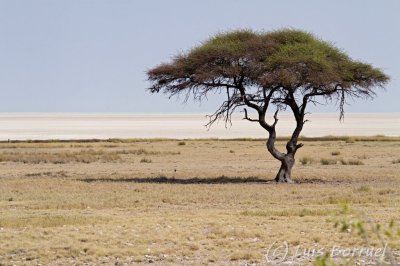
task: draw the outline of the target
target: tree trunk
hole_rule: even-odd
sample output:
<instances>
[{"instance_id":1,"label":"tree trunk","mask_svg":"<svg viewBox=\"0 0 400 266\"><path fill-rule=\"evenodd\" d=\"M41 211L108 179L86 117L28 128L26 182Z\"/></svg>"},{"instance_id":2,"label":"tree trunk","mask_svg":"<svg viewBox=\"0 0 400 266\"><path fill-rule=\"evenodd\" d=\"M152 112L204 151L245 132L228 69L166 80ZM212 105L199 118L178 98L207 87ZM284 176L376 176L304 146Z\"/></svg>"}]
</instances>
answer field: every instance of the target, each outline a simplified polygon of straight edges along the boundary
<instances>
[{"instance_id":1,"label":"tree trunk","mask_svg":"<svg viewBox=\"0 0 400 266\"><path fill-rule=\"evenodd\" d=\"M298 138L303 127L304 114L299 111L299 107L293 105L297 104L294 101L292 108L295 113L296 120L297 124L295 129L290 139L287 143L286 147L287 153L285 154L277 150L275 146L276 134L275 127L278 121L277 115L278 109L275 113L274 118L274 122L271 127L265 123L265 114L261 113L259 119L261 126L265 128L269 133L269 137L266 144L268 150L273 157L281 162L281 166L275 178L275 182L286 183L294 183L291 176L292 169L295 163L295 155L298 149L304 145L302 144L297 144Z\"/></svg>"},{"instance_id":2,"label":"tree trunk","mask_svg":"<svg viewBox=\"0 0 400 266\"><path fill-rule=\"evenodd\" d=\"M281 160L281 166L277 175L276 176L275 180L276 182L285 183L294 183L294 182L291 177L291 171L293 167L295 162L294 155L288 154Z\"/></svg>"}]
</instances>

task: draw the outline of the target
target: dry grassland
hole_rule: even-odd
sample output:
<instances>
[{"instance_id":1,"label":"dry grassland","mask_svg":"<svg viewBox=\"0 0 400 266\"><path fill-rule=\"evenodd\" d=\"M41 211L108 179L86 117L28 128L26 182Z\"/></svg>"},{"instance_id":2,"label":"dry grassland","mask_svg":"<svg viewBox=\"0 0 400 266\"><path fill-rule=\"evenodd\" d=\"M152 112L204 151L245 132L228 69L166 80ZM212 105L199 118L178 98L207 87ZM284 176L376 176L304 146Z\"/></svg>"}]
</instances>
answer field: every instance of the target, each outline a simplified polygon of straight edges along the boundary
<instances>
[{"instance_id":1,"label":"dry grassland","mask_svg":"<svg viewBox=\"0 0 400 266\"><path fill-rule=\"evenodd\" d=\"M334 245L343 247L364 246L362 238L350 230L342 231L333 225L342 218L340 204L348 204L351 210L348 218L354 220L363 215L375 223L385 225L400 218L400 140L383 138L373 139L317 139L305 142L305 147L298 152L294 175L297 184L276 184L270 181L276 173L279 165L265 150L264 140L137 140L92 142L0 143L0 265L73 264L153 263L157 265L176 264L196 264L237 265L245 263L267 264L265 255L271 243L287 241L290 246L330 248ZM394 249L400 249L400 243L392 238L390 243ZM279 142L279 148L283 150L284 142ZM303 264L310 264L312 260L305 260ZM373 239L370 245L379 245Z\"/></svg>"}]
</instances>

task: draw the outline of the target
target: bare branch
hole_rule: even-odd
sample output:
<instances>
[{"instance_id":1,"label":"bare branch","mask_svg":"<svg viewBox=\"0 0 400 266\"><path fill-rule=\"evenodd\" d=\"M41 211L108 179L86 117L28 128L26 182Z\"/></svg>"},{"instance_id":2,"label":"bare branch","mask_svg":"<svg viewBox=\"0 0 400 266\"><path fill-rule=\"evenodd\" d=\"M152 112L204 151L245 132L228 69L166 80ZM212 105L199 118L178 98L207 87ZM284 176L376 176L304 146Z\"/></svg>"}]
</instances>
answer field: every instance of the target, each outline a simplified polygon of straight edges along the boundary
<instances>
[{"instance_id":1,"label":"bare branch","mask_svg":"<svg viewBox=\"0 0 400 266\"><path fill-rule=\"evenodd\" d=\"M302 143L300 143L296 145L296 151L300 148L304 146L304 144Z\"/></svg>"},{"instance_id":2,"label":"bare branch","mask_svg":"<svg viewBox=\"0 0 400 266\"><path fill-rule=\"evenodd\" d=\"M247 109L245 107L244 109L245 117L242 119L247 120L253 122L260 122L260 120L256 119L252 119L248 117Z\"/></svg>"},{"instance_id":3,"label":"bare branch","mask_svg":"<svg viewBox=\"0 0 400 266\"><path fill-rule=\"evenodd\" d=\"M274 118L274 122L272 126L274 129L279 120L277 116L278 112L279 112L279 108L277 108L276 112L275 110Z\"/></svg>"},{"instance_id":4,"label":"bare branch","mask_svg":"<svg viewBox=\"0 0 400 266\"><path fill-rule=\"evenodd\" d=\"M344 119L344 112L345 98L345 94L343 89L341 90L340 105L339 103L340 112L339 121L343 121Z\"/></svg>"}]
</instances>

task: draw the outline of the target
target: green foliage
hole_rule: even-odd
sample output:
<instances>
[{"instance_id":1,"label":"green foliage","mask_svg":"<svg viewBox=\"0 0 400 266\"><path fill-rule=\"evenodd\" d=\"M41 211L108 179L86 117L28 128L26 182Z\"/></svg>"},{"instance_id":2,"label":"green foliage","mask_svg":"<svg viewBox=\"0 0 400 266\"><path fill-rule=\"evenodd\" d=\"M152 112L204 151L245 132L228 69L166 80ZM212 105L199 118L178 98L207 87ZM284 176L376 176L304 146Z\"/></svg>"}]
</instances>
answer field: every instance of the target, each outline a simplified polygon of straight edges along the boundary
<instances>
[{"instance_id":1,"label":"green foliage","mask_svg":"<svg viewBox=\"0 0 400 266\"><path fill-rule=\"evenodd\" d=\"M329 253L326 253L322 256L318 256L315 261L314 264L316 266L334 266L336 265L332 259L330 257Z\"/></svg>"},{"instance_id":2,"label":"green foliage","mask_svg":"<svg viewBox=\"0 0 400 266\"><path fill-rule=\"evenodd\" d=\"M400 228L394 219L391 219L387 225L381 225L380 223L374 222L364 214L351 211L347 202L341 204L338 216L339 219L335 221L334 226L335 228L339 228L342 233L355 234L360 237L366 245L370 246L370 244L375 242L380 247L385 247L385 253L380 257L374 258L378 260L376 265L397 265L395 259L391 246L392 245L399 241L400 233ZM320 264L324 262L330 262L329 257L318 258L315 265L330 265L328 264Z\"/></svg>"},{"instance_id":3,"label":"green foliage","mask_svg":"<svg viewBox=\"0 0 400 266\"><path fill-rule=\"evenodd\" d=\"M240 57L250 48L248 44L250 40L257 38L257 34L249 30L241 30L230 33L224 33L218 34L207 41L200 46L192 49L189 55L194 58L204 56L225 54L227 56L236 56Z\"/></svg>"},{"instance_id":4,"label":"green foliage","mask_svg":"<svg viewBox=\"0 0 400 266\"><path fill-rule=\"evenodd\" d=\"M171 93L199 86L210 87L210 89L220 87L214 83L209 86L203 83L225 79L230 79L229 84L234 83L233 79L242 76L246 85L254 85L266 87L276 86L278 84L290 88L300 85L306 85L310 87L319 87L323 86L325 90L331 90L338 84L347 89L356 88L362 93L368 93L369 88L376 85L381 85L388 81L389 77L380 70L362 62L352 60L346 53L335 47L330 43L321 40L310 33L292 29L283 29L270 32L256 32L249 30L242 30L218 34L186 53L176 56L171 63L160 65L148 71L149 80L153 82L151 92L158 92L161 88Z\"/></svg>"},{"instance_id":5,"label":"green foliage","mask_svg":"<svg viewBox=\"0 0 400 266\"><path fill-rule=\"evenodd\" d=\"M339 203L340 209L340 214L349 214L351 211L348 201L342 201Z\"/></svg>"}]
</instances>

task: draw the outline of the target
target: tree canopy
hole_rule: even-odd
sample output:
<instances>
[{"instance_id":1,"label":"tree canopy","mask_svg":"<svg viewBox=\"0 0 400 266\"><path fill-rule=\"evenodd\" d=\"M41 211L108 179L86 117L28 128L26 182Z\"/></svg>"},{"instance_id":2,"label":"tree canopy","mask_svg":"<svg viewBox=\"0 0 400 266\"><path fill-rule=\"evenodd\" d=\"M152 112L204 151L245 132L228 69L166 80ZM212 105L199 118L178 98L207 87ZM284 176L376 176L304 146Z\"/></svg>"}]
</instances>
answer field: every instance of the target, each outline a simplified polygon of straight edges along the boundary
<instances>
[{"instance_id":1,"label":"tree canopy","mask_svg":"<svg viewBox=\"0 0 400 266\"><path fill-rule=\"evenodd\" d=\"M388 77L380 70L360 61L353 60L342 51L327 42L321 40L306 32L288 29L264 33L259 33L248 30L243 30L218 34L187 53L181 54L173 58L172 62L162 64L148 71L148 77L152 83L151 92L158 92L162 90L166 93L172 95L183 93L192 94L197 99L201 99L206 96L208 92L226 88L232 90L229 106L225 102L226 108L234 108L245 104L239 91L234 91L238 84L250 90L252 96L248 100L257 104L263 93L275 90L274 101L282 107L286 103L281 98L286 96L279 92L299 92L313 96L321 95L330 99L335 93L342 98L347 95L352 97L367 96L374 96L374 87L381 86L388 81Z\"/></svg>"},{"instance_id":2,"label":"tree canopy","mask_svg":"<svg viewBox=\"0 0 400 266\"><path fill-rule=\"evenodd\" d=\"M347 54L330 43L321 40L310 33L298 30L288 29L269 32L256 32L249 30L242 30L218 34L200 45L185 53L180 54L174 57L171 62L161 64L146 72L151 83L150 92L163 92L171 96L184 93L187 100L191 95L197 100L201 100L213 92L226 92L227 98L210 118L209 126L220 118L230 123L232 113L239 107L246 107L254 109L258 113L258 118L249 118L246 108L244 118L253 122L257 122L270 133L267 146L272 155L279 160L284 161L289 155L294 161L294 153L303 145L296 142L303 127L306 107L309 102L315 104L320 103L318 97L324 101L336 100L340 108L340 119L344 112L343 108L347 98L360 97L374 97L376 87L382 87L389 80L388 76L379 69L363 62L351 59ZM287 145L287 154L280 153L274 146L275 136L275 127L278 120L277 115L278 111L290 107L296 121L296 127ZM265 118L270 105L276 105L276 110L273 123L269 123Z\"/></svg>"}]
</instances>

